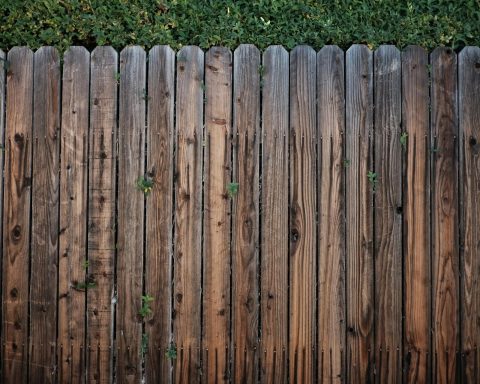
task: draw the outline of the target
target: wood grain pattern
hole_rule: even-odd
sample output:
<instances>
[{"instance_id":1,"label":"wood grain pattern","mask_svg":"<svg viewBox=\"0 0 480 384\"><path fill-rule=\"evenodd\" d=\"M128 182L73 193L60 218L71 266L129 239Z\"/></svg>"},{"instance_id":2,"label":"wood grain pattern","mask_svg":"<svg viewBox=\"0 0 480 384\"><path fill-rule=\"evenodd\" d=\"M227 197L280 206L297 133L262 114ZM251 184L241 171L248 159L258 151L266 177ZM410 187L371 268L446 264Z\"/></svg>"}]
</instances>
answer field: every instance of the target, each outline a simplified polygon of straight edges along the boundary
<instances>
[{"instance_id":1,"label":"wood grain pattern","mask_svg":"<svg viewBox=\"0 0 480 384\"><path fill-rule=\"evenodd\" d=\"M458 348L459 326L459 319L458 304L459 299L458 262L458 185L457 146L458 142L457 99L457 60L455 52L447 48L437 48L431 53L432 75L431 101L432 105L431 116L431 133L435 147L432 168L432 198L433 294L433 324L434 328L433 341L435 352L435 364L434 381L438 383L455 382L456 370L455 352Z\"/></svg>"},{"instance_id":2,"label":"wood grain pattern","mask_svg":"<svg viewBox=\"0 0 480 384\"><path fill-rule=\"evenodd\" d=\"M169 46L156 46L149 51L148 98L147 173L154 179L154 187L146 202L146 225L145 292L154 298L151 304L152 315L145 325L145 332L148 338L148 351L145 364L145 376L147 382L170 382L171 377L169 361L165 357L164 353L172 340L171 327L172 265L173 261L172 254L173 177L174 161L173 163L175 71L175 54Z\"/></svg>"},{"instance_id":3,"label":"wood grain pattern","mask_svg":"<svg viewBox=\"0 0 480 384\"><path fill-rule=\"evenodd\" d=\"M233 181L239 183L239 191L233 200L232 235L232 342L234 349L233 376L236 383L249 383L257 380L258 370L259 286L258 282L259 264L259 188L260 96L260 53L254 45L240 45L234 52L233 126L234 134L233 159Z\"/></svg>"},{"instance_id":4,"label":"wood grain pattern","mask_svg":"<svg viewBox=\"0 0 480 384\"><path fill-rule=\"evenodd\" d=\"M288 272L288 209L288 157L289 59L287 51L282 46L269 46L263 56L263 69L264 73L262 93L262 193L261 197L262 209L261 254L261 318L262 340L261 349L263 353L262 366L262 383L283 383L286 377L282 370L289 369L280 357L283 350L288 350ZM293 230L290 234L292 241L298 236Z\"/></svg>"},{"instance_id":5,"label":"wood grain pattern","mask_svg":"<svg viewBox=\"0 0 480 384\"><path fill-rule=\"evenodd\" d=\"M116 168L117 114L117 82L115 78L118 66L118 54L112 47L96 47L91 54L90 121L89 141L88 222L88 269L88 274L96 284L95 288L87 290L87 325L88 329L87 340L93 351L88 368L88 383L110 383L112 375L112 357L114 306L112 302L114 295L115 238Z\"/></svg>"},{"instance_id":6,"label":"wood grain pattern","mask_svg":"<svg viewBox=\"0 0 480 384\"><path fill-rule=\"evenodd\" d=\"M31 166L32 146L33 78L34 54L29 48L12 48L8 53L7 59L10 64L10 69L7 76L6 120L5 133L5 153L3 216L3 250L2 293L3 313L2 331L4 346L3 356L2 383L27 383L27 357L25 353L28 342L29 266L30 250Z\"/></svg>"},{"instance_id":7,"label":"wood grain pattern","mask_svg":"<svg viewBox=\"0 0 480 384\"><path fill-rule=\"evenodd\" d=\"M42 47L34 53L34 61L33 145L32 194L32 227L31 268L30 293L30 347L29 382L54 383L56 378L57 289L59 218L59 171L60 149L60 61L58 53L53 47Z\"/></svg>"},{"instance_id":8,"label":"wood grain pattern","mask_svg":"<svg viewBox=\"0 0 480 384\"><path fill-rule=\"evenodd\" d=\"M296 382L307 383L313 381L314 369L312 350L315 344L315 306L311 304L316 301L316 222L315 218L316 206L316 147L315 143L316 129L316 53L310 46L300 46L291 51L290 58L290 130L289 134L290 156L290 194L289 198L290 210L290 244L289 255L290 287L289 298L290 302L289 318L290 328L289 337L290 379ZM281 132L273 131L277 136L275 147L283 147ZM285 234L285 228L281 227L279 235ZM264 130L264 133L271 136L273 132ZM279 155L280 165L285 161ZM283 194L283 188L279 185L279 192ZM273 155L271 160L277 160ZM282 153L281 156L289 156ZM285 177L284 173L279 177Z\"/></svg>"},{"instance_id":9,"label":"wood grain pattern","mask_svg":"<svg viewBox=\"0 0 480 384\"><path fill-rule=\"evenodd\" d=\"M402 379L400 361L400 353L402 345L402 267L402 151L407 145L402 143L401 120L401 64L400 51L394 46L385 45L378 48L374 54L375 77L374 82L375 139L374 166L378 181L374 196L375 202L374 244L375 248L375 289L376 361L377 375L379 382L400 383Z\"/></svg>"},{"instance_id":10,"label":"wood grain pattern","mask_svg":"<svg viewBox=\"0 0 480 384\"><path fill-rule=\"evenodd\" d=\"M428 53L423 49L416 46L409 46L402 53L402 111L403 131L407 133L407 141L403 156L406 162L405 168L404 201L403 211L404 215L404 281L405 323L404 356L406 367L404 378L407 382L414 382L425 383L430 381L431 354L430 331L431 326L430 317L431 312L430 235L430 165L429 106Z\"/></svg>"},{"instance_id":11,"label":"wood grain pattern","mask_svg":"<svg viewBox=\"0 0 480 384\"><path fill-rule=\"evenodd\" d=\"M480 128L478 123L480 119L480 112L478 106L480 102L480 95L478 91L480 87L480 47L465 47L459 54L459 124L461 142L461 176L459 186L463 189L461 194L462 198L461 237L460 241L462 253L461 258L462 293L461 297L462 319L461 328L462 332L462 350L465 354L464 382L470 383L479 382L478 369L480 362L477 349L480 342L479 320L480 316L480 289L479 285L480 271L480 261L478 257L480 249L480 235L479 231L480 217L480 202L478 201L480 181L480 167L479 152Z\"/></svg>"},{"instance_id":12,"label":"wood grain pattern","mask_svg":"<svg viewBox=\"0 0 480 384\"><path fill-rule=\"evenodd\" d=\"M177 87L176 110L177 148L175 186L175 196L176 202L175 213L174 276L174 338L180 350L176 372L176 381L180 383L194 383L199 382L201 335L201 310L202 220L202 173L203 139L204 53L199 47L189 46L181 49L177 55Z\"/></svg>"},{"instance_id":13,"label":"wood grain pattern","mask_svg":"<svg viewBox=\"0 0 480 384\"><path fill-rule=\"evenodd\" d=\"M117 293L118 297L116 321L116 336L117 346L120 350L117 357L116 377L118 382L127 383L139 383L142 374L141 369L140 344L142 336L142 318L139 313L142 304L143 284L143 252L144 230L144 196L143 191L139 190L136 183L140 177L144 177L145 155L145 128L146 106L145 98L146 84L146 55L144 50L136 45L123 49L120 55L119 123L118 184L118 238L117 261Z\"/></svg>"},{"instance_id":14,"label":"wood grain pattern","mask_svg":"<svg viewBox=\"0 0 480 384\"><path fill-rule=\"evenodd\" d=\"M347 372L347 382L356 383L364 383L372 380L373 369L371 356L373 352L374 321L373 232L373 188L367 176L369 171L373 171L372 139L373 130L373 54L366 46L354 45L346 52L346 159L348 166L346 170L346 235L347 283L347 358L350 363Z\"/></svg>"},{"instance_id":15,"label":"wood grain pattern","mask_svg":"<svg viewBox=\"0 0 480 384\"><path fill-rule=\"evenodd\" d=\"M231 226L230 213L231 199L236 197L232 192L228 193L228 185L231 181L231 160L232 58L231 52L225 48L213 47L206 53L205 62L205 95L206 99L205 120L206 137L205 144L204 171L205 190L204 207L204 295L203 308L204 340L203 344L206 381L213 383L228 381L229 377L229 357L226 350L229 345L230 319L230 234Z\"/></svg>"},{"instance_id":16,"label":"wood grain pattern","mask_svg":"<svg viewBox=\"0 0 480 384\"><path fill-rule=\"evenodd\" d=\"M87 230L88 164L88 132L89 118L88 114L90 54L84 47L71 47L64 55L62 90L62 121L60 191L59 272L58 331L58 342L62 347L64 352L59 363L59 375L63 379L69 377L70 382L79 383L85 380L85 371L82 366L85 356L80 353L72 353L73 349L77 352L86 341L86 326L85 319L86 301L85 284L92 282L86 275L87 247Z\"/></svg>"},{"instance_id":17,"label":"wood grain pattern","mask_svg":"<svg viewBox=\"0 0 480 384\"><path fill-rule=\"evenodd\" d=\"M318 106L317 110L318 182L318 221L319 282L318 287L318 352L320 357L318 365L319 381L334 383L345 382L345 322L346 318L345 293L345 161L344 142L345 120L345 84L344 77L345 71L344 52L336 46L325 46L317 55L317 94Z\"/></svg>"}]
</instances>

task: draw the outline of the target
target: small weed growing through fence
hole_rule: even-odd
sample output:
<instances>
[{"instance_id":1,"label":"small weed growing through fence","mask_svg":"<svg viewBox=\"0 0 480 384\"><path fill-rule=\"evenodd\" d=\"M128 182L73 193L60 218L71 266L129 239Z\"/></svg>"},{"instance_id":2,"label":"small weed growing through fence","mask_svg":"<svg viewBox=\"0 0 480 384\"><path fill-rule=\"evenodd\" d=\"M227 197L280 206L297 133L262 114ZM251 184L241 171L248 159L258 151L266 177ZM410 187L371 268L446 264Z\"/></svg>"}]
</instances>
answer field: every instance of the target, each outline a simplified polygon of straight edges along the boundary
<instances>
[{"instance_id":1,"label":"small weed growing through fence","mask_svg":"<svg viewBox=\"0 0 480 384\"><path fill-rule=\"evenodd\" d=\"M377 174L374 172L370 171L367 173L367 177L372 187L372 190L375 191L378 180L377 179Z\"/></svg>"},{"instance_id":2,"label":"small weed growing through fence","mask_svg":"<svg viewBox=\"0 0 480 384\"><path fill-rule=\"evenodd\" d=\"M147 294L148 295L142 295L142 305L140 309L139 314L143 319L152 313L152 308L151 310L150 304L154 299L153 297Z\"/></svg>"},{"instance_id":3,"label":"small weed growing through fence","mask_svg":"<svg viewBox=\"0 0 480 384\"><path fill-rule=\"evenodd\" d=\"M345 168L349 167L351 163L352 162L348 159L344 159L343 164Z\"/></svg>"},{"instance_id":4,"label":"small weed growing through fence","mask_svg":"<svg viewBox=\"0 0 480 384\"><path fill-rule=\"evenodd\" d=\"M407 145L408 133L406 132L402 132L400 136L400 143L403 149L406 150Z\"/></svg>"},{"instance_id":5,"label":"small weed growing through fence","mask_svg":"<svg viewBox=\"0 0 480 384\"><path fill-rule=\"evenodd\" d=\"M79 282L75 284L74 284L73 288L80 291L83 291L87 289L95 288L97 285L95 281L93 281L87 280L83 282Z\"/></svg>"},{"instance_id":6,"label":"small weed growing through fence","mask_svg":"<svg viewBox=\"0 0 480 384\"><path fill-rule=\"evenodd\" d=\"M88 260L84 260L82 264L82 268L85 270L87 270L89 266L89 262Z\"/></svg>"},{"instance_id":7,"label":"small weed growing through fence","mask_svg":"<svg viewBox=\"0 0 480 384\"><path fill-rule=\"evenodd\" d=\"M118 85L120 82L120 74L121 73L117 72L115 74L115 80L117 83Z\"/></svg>"},{"instance_id":8,"label":"small weed growing through fence","mask_svg":"<svg viewBox=\"0 0 480 384\"><path fill-rule=\"evenodd\" d=\"M145 88L143 88L142 93L142 98L144 101L148 101L150 98L150 96L148 96L147 91Z\"/></svg>"},{"instance_id":9,"label":"small weed growing through fence","mask_svg":"<svg viewBox=\"0 0 480 384\"><path fill-rule=\"evenodd\" d=\"M143 359L147 351L149 339L147 334L143 333L142 335L141 344L141 353Z\"/></svg>"},{"instance_id":10,"label":"small weed growing through fence","mask_svg":"<svg viewBox=\"0 0 480 384\"><path fill-rule=\"evenodd\" d=\"M154 183L152 179L148 177L144 176L137 178L136 184L137 188L142 191L145 195L148 195L152 190Z\"/></svg>"},{"instance_id":11,"label":"small weed growing through fence","mask_svg":"<svg viewBox=\"0 0 480 384\"><path fill-rule=\"evenodd\" d=\"M169 347L167 349L165 355L168 360L173 360L177 358L177 349L174 343L171 343Z\"/></svg>"},{"instance_id":12,"label":"small weed growing through fence","mask_svg":"<svg viewBox=\"0 0 480 384\"><path fill-rule=\"evenodd\" d=\"M236 195L237 195L239 188L239 183L233 182L232 182L227 185L227 192L230 197L231 198L232 198Z\"/></svg>"}]
</instances>

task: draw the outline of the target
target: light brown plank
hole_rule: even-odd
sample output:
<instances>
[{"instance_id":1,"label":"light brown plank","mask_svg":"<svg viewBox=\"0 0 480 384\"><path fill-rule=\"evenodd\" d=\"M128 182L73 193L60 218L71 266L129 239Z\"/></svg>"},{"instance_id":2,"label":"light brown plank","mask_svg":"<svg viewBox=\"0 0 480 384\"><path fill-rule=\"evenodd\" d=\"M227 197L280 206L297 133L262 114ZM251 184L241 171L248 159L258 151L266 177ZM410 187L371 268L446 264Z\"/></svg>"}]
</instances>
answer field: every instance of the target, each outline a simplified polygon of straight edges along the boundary
<instances>
[{"instance_id":1,"label":"light brown plank","mask_svg":"<svg viewBox=\"0 0 480 384\"><path fill-rule=\"evenodd\" d=\"M438 383L450 383L455 381L456 373L455 353L458 347L459 328L458 233L458 179L457 152L458 138L457 105L457 60L455 52L448 48L437 48L431 54L430 59L432 64L431 115L431 133L435 149L433 154L432 175L432 233L433 257L432 261L433 281L433 344L435 349L434 374L434 381Z\"/></svg>"},{"instance_id":2,"label":"light brown plank","mask_svg":"<svg viewBox=\"0 0 480 384\"><path fill-rule=\"evenodd\" d=\"M317 79L318 121L317 125L318 161L318 226L319 277L318 290L318 351L316 355L320 357L318 365L319 382L345 382L345 278L345 171L344 135L345 127L344 52L336 46L326 46L317 54Z\"/></svg>"},{"instance_id":3,"label":"light brown plank","mask_svg":"<svg viewBox=\"0 0 480 384\"><path fill-rule=\"evenodd\" d=\"M316 149L316 52L309 46L298 46L290 53L290 130L288 139L290 148L290 246L289 259L290 269L289 316L290 330L289 335L290 381L306 383L313 381L314 368L312 351L315 344L315 324L316 248ZM283 149L283 132L265 131L264 143L272 142L270 136L274 135L273 144L279 151ZM278 236L287 236L283 221ZM288 154L281 153L280 162L282 168L284 155L288 160ZM283 194L283 185L279 185L279 192ZM284 173L280 173L278 177L289 177ZM273 154L271 161L275 161L276 154ZM268 205L273 201L265 200ZM286 209L282 206L282 214ZM268 226L264 229L268 233ZM275 144L275 133L277 137Z\"/></svg>"},{"instance_id":4,"label":"light brown plank","mask_svg":"<svg viewBox=\"0 0 480 384\"><path fill-rule=\"evenodd\" d=\"M406 146L403 150L403 157L406 162L406 173L404 189L404 256L405 260L404 279L405 332L404 347L404 358L407 363L404 378L407 382L415 382L424 383L429 382L431 362L430 326L431 300L430 248L430 165L429 110L428 53L418 46L409 46L402 52L402 109L403 131L407 133Z\"/></svg>"},{"instance_id":5,"label":"light brown plank","mask_svg":"<svg viewBox=\"0 0 480 384\"><path fill-rule=\"evenodd\" d=\"M147 383L170 382L171 377L170 368L170 363L165 356L165 351L172 339L171 330L172 259L172 242L173 182L174 99L175 69L175 54L169 46L156 46L149 51L148 97L147 173L154 179L154 187L146 202L146 257L145 292L154 298L151 304L152 315L145 324L145 331L148 341L148 350L145 363L145 375Z\"/></svg>"},{"instance_id":6,"label":"light brown plank","mask_svg":"<svg viewBox=\"0 0 480 384\"><path fill-rule=\"evenodd\" d=\"M139 177L144 177L145 155L145 123L146 103L145 99L146 79L146 55L144 50L136 45L123 49L120 55L119 125L118 182L118 238L117 261L117 292L118 298L116 320L116 342L119 349L117 358L116 375L118 382L127 383L139 383L142 374L141 367L140 345L142 329L142 319L139 312L142 305L143 273L144 201L145 196L142 191L137 188L136 183Z\"/></svg>"},{"instance_id":7,"label":"light brown plank","mask_svg":"<svg viewBox=\"0 0 480 384\"><path fill-rule=\"evenodd\" d=\"M396 47L389 45L382 45L374 52L375 79L374 96L375 104L374 109L375 113L374 166L378 181L374 196L375 202L375 240L375 305L376 343L375 354L377 377L380 382L400 383L402 379L401 365L402 331L402 192L402 165L401 120L401 65L400 52Z\"/></svg>"},{"instance_id":8,"label":"light brown plank","mask_svg":"<svg viewBox=\"0 0 480 384\"><path fill-rule=\"evenodd\" d=\"M236 383L250 383L258 379L258 362L259 290L258 280L259 266L259 153L260 131L259 127L260 119L260 53L254 45L240 45L234 52L234 91L233 122L234 126L233 167L233 182L239 183L239 190L233 201L232 234L232 328L233 346L234 350L233 367L233 376Z\"/></svg>"},{"instance_id":9,"label":"light brown plank","mask_svg":"<svg viewBox=\"0 0 480 384\"><path fill-rule=\"evenodd\" d=\"M3 359L3 376L1 381L5 383L27 383L28 319L29 285L30 229L32 132L33 78L34 55L31 49L14 47L10 50L7 57L10 67L7 76L6 120L5 137L5 153L3 227L3 270L2 274L3 310L2 336L5 344Z\"/></svg>"},{"instance_id":10,"label":"light brown plank","mask_svg":"<svg viewBox=\"0 0 480 384\"><path fill-rule=\"evenodd\" d=\"M374 327L373 318L374 314L373 267L373 187L367 177L368 172L373 170L372 148L373 144L373 113L373 54L366 46L354 45L346 52L346 161L348 165L346 169L346 237L347 281L346 287L347 297L347 357L349 364L347 374L347 382L362 383L373 380L373 343Z\"/></svg>"},{"instance_id":11,"label":"light brown plank","mask_svg":"<svg viewBox=\"0 0 480 384\"><path fill-rule=\"evenodd\" d=\"M204 200L204 294L203 311L204 337L203 348L204 354L206 382L216 383L228 381L229 377L229 359L227 348L229 344L230 320L230 231L231 227L230 216L231 198L235 199L236 195L229 196L228 186L231 181L231 150L232 56L230 51L225 48L213 47L206 53L205 62L205 93L206 97L205 124L206 132L204 166L205 195Z\"/></svg>"},{"instance_id":12,"label":"light brown plank","mask_svg":"<svg viewBox=\"0 0 480 384\"><path fill-rule=\"evenodd\" d=\"M461 170L462 206L461 237L460 242L463 246L461 261L462 285L462 321L461 328L463 332L462 339L462 350L465 354L464 379L469 383L479 382L478 371L480 365L479 354L477 349L480 342L480 326L479 322L480 310L480 288L478 283L480 276L480 235L479 231L480 219L480 203L478 199L479 195L480 177L479 143L480 137L480 112L478 107L480 103L480 95L478 91L480 87L480 47L466 47L459 53L459 124L461 143Z\"/></svg>"},{"instance_id":13,"label":"light brown plank","mask_svg":"<svg viewBox=\"0 0 480 384\"><path fill-rule=\"evenodd\" d=\"M53 47L42 47L34 53L33 151L32 190L32 232L30 298L30 345L29 382L48 383L55 382L57 374L56 363L57 303L57 282L59 219L59 171L60 149L60 61L58 53Z\"/></svg>"},{"instance_id":14,"label":"light brown plank","mask_svg":"<svg viewBox=\"0 0 480 384\"><path fill-rule=\"evenodd\" d=\"M204 53L199 47L189 46L181 49L177 55L177 88L176 111L177 145L176 157L175 194L176 203L175 211L174 276L174 338L179 349L175 374L177 383L195 383L200 382L201 308L202 222L202 168L203 146L203 109Z\"/></svg>"},{"instance_id":15,"label":"light brown plank","mask_svg":"<svg viewBox=\"0 0 480 384\"><path fill-rule=\"evenodd\" d=\"M88 278L86 273L87 247L87 229L88 161L88 114L90 54L84 47L72 47L65 53L63 68L61 160L60 189L59 274L58 329L58 346L64 349L59 362L59 375L61 379L68 377L71 383L79 383L85 380L85 370L81 363L86 358L77 352L86 341L85 327L86 293L85 283L94 282Z\"/></svg>"},{"instance_id":16,"label":"light brown plank","mask_svg":"<svg viewBox=\"0 0 480 384\"><path fill-rule=\"evenodd\" d=\"M117 72L118 60L116 51L110 47L96 47L91 55L90 120L89 143L88 222L88 273L96 284L95 288L87 290L87 325L88 329L87 340L93 351L88 366L88 383L109 383L112 376L112 368L113 322L114 306L112 302L114 295L115 231L116 146L117 130L117 82L115 78Z\"/></svg>"},{"instance_id":17,"label":"light brown plank","mask_svg":"<svg viewBox=\"0 0 480 384\"><path fill-rule=\"evenodd\" d=\"M284 370L289 369L281 357L284 349L288 353L288 243L289 236L288 229L288 159L289 61L288 53L282 46L270 46L263 54L262 123L262 193L261 197L262 209L261 252L261 347L262 355L261 366L263 383L278 383L285 382L287 375ZM292 241L298 236L293 230L290 236Z\"/></svg>"}]
</instances>

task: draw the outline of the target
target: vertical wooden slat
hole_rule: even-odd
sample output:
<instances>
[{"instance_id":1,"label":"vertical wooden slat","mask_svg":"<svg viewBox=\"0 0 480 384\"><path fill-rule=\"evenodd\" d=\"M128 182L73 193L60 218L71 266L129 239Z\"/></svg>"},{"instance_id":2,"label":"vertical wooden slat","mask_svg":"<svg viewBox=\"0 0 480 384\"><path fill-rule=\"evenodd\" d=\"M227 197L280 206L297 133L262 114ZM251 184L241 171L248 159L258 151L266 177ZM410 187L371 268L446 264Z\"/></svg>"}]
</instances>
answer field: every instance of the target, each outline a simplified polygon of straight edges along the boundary
<instances>
[{"instance_id":1,"label":"vertical wooden slat","mask_svg":"<svg viewBox=\"0 0 480 384\"><path fill-rule=\"evenodd\" d=\"M375 192L375 229L375 291L376 357L377 377L380 382L399 383L403 377L397 366L395 356L402 346L402 170L401 151L403 147L401 133L401 69L400 52L396 47L385 45L378 48L374 54L375 77L374 81L375 119L375 149L374 156L376 177L378 181Z\"/></svg>"},{"instance_id":2,"label":"vertical wooden slat","mask_svg":"<svg viewBox=\"0 0 480 384\"><path fill-rule=\"evenodd\" d=\"M258 376L258 358L259 288L258 284L259 262L259 153L260 131L259 127L260 115L260 78L261 68L260 53L254 45L241 45L234 51L234 68L233 113L234 135L233 157L234 161L233 182L239 183L239 190L233 201L232 236L232 327L233 343L235 354L233 361L235 375L234 378L236 383L247 383L256 381Z\"/></svg>"},{"instance_id":3,"label":"vertical wooden slat","mask_svg":"<svg viewBox=\"0 0 480 384\"><path fill-rule=\"evenodd\" d=\"M86 245L87 213L88 120L89 78L90 53L83 47L71 47L64 55L63 73L61 159L60 191L59 272L58 335L58 342L66 351L70 351L70 344L78 347L85 344L85 335L86 285L94 282L86 276L87 243ZM85 379L84 374L79 368L81 356L65 353L59 363L59 369L66 373L73 367L72 382L78 383Z\"/></svg>"},{"instance_id":4,"label":"vertical wooden slat","mask_svg":"<svg viewBox=\"0 0 480 384\"><path fill-rule=\"evenodd\" d=\"M458 181L457 146L458 142L457 103L457 61L455 52L448 48L437 48L431 53L432 73L432 89L431 132L436 150L433 154L432 175L432 205L433 279L433 324L434 332L433 339L436 355L434 378L437 383L455 382L456 367L455 353L458 346L459 327L458 304L459 296L458 267Z\"/></svg>"},{"instance_id":5,"label":"vertical wooden slat","mask_svg":"<svg viewBox=\"0 0 480 384\"><path fill-rule=\"evenodd\" d=\"M405 333L404 348L404 359L407 364L404 378L406 382L428 382L431 351L430 347L431 285L430 262L430 173L429 104L428 56L425 50L417 46L408 46L402 54L402 109L403 131L407 134L403 157L406 161L406 172L404 192L404 255L405 259L404 280Z\"/></svg>"},{"instance_id":6,"label":"vertical wooden slat","mask_svg":"<svg viewBox=\"0 0 480 384\"><path fill-rule=\"evenodd\" d=\"M32 218L31 276L30 285L30 345L29 382L55 383L56 375L57 294L58 237L59 233L59 184L60 134L60 61L58 53L53 47L41 47L34 55L33 151Z\"/></svg>"},{"instance_id":7,"label":"vertical wooden slat","mask_svg":"<svg viewBox=\"0 0 480 384\"><path fill-rule=\"evenodd\" d=\"M205 85L206 104L205 119L206 136L205 145L204 174L205 185L204 224L204 319L204 338L203 350L208 349L209 356L206 381L216 383L228 380L228 362L225 355L225 347L229 344L230 297L230 198L237 198L229 184L231 180L231 122L232 96L231 92L232 76L232 55L228 49L215 47L206 52Z\"/></svg>"},{"instance_id":8,"label":"vertical wooden slat","mask_svg":"<svg viewBox=\"0 0 480 384\"><path fill-rule=\"evenodd\" d=\"M262 194L261 198L262 208L261 251L261 306L262 350L266 358L262 362L262 382L269 383L280 383L285 381L287 375L281 376L282 368L281 359L274 359L274 351L279 355L283 349L288 348L288 222L288 152L289 66L289 54L282 46L271 46L264 53L263 62L262 123ZM291 235L293 241L298 235L293 229Z\"/></svg>"},{"instance_id":9,"label":"vertical wooden slat","mask_svg":"<svg viewBox=\"0 0 480 384\"><path fill-rule=\"evenodd\" d=\"M462 156L461 181L459 185L463 188L462 199L462 236L460 241L463 246L461 271L462 277L462 322L461 327L463 331L462 340L462 351L466 352L465 371L465 378L467 383L474 383L477 379L475 369L479 366L478 353L476 349L480 343L479 317L480 313L480 258L480 234L479 230L480 220L480 205L478 200L480 183L480 162L479 158L480 148L480 111L478 107L480 102L480 47L465 47L459 55L459 124Z\"/></svg>"},{"instance_id":10,"label":"vertical wooden slat","mask_svg":"<svg viewBox=\"0 0 480 384\"><path fill-rule=\"evenodd\" d=\"M317 69L318 131L317 135L318 151L318 209L319 259L318 314L318 350L327 352L329 359L331 350L332 361L328 363L332 370L318 370L321 382L345 382L345 376L345 289L345 188L344 169L350 164L345 161L344 144L345 117L344 62L344 52L336 46L326 46L317 54Z\"/></svg>"},{"instance_id":11,"label":"vertical wooden slat","mask_svg":"<svg viewBox=\"0 0 480 384\"><path fill-rule=\"evenodd\" d=\"M172 232L173 190L173 160L174 114L175 54L169 46L156 46L149 51L148 100L148 133L147 156L147 172L154 181L154 186L146 202L146 257L145 292L154 298L150 305L152 310L152 315L145 325L145 331L148 341L148 353L146 357L145 373L147 382L169 382L170 376L170 363L165 357L165 351L171 340L171 336ZM163 352L158 354L158 348Z\"/></svg>"},{"instance_id":12,"label":"vertical wooden slat","mask_svg":"<svg viewBox=\"0 0 480 384\"><path fill-rule=\"evenodd\" d=\"M174 284L174 334L178 348L184 348L183 361L178 360L176 374L177 382L195 383L200 381L201 312L201 285L202 187L203 123L204 53L199 47L189 46L180 50L177 55L177 88L176 109L177 147L175 178L175 205Z\"/></svg>"},{"instance_id":13,"label":"vertical wooden slat","mask_svg":"<svg viewBox=\"0 0 480 384\"><path fill-rule=\"evenodd\" d=\"M22 353L28 342L29 265L30 247L31 167L32 146L33 76L34 54L29 48L12 48L9 52L7 58L10 66L7 76L7 91L6 108L4 194L3 225L3 269L2 273L3 311L3 341L5 345L3 359L3 372L2 383L25 383L27 379L27 357Z\"/></svg>"},{"instance_id":14,"label":"vertical wooden slat","mask_svg":"<svg viewBox=\"0 0 480 384\"><path fill-rule=\"evenodd\" d=\"M305 353L305 371L301 370L294 371L294 364L290 364L290 379L297 382L312 382L314 369L311 352L315 344L315 325L316 247L316 147L315 143L316 133L316 53L310 46L299 46L292 51L290 57L290 131L289 135L290 155L290 248L289 252L290 274L290 301L289 320L290 324L289 341L290 347L289 351L290 361L294 361L295 352ZM274 131L273 135L277 134L276 147L283 147L283 132ZM279 235L287 235L282 227ZM272 131L263 131L268 135L272 135ZM282 173L280 177L289 177ZM282 152L280 156L288 156ZM264 142L268 143L268 136ZM280 193L284 192L280 186Z\"/></svg>"},{"instance_id":15,"label":"vertical wooden slat","mask_svg":"<svg viewBox=\"0 0 480 384\"><path fill-rule=\"evenodd\" d=\"M116 152L117 122L117 83L116 78L118 62L116 51L110 47L96 47L91 54L90 120L89 146L88 219L88 273L96 283L96 288L87 290L87 309L88 345L100 347L100 354L90 361L88 369L88 382L97 383L109 383L112 375L112 352L110 348L113 342L113 312L115 249L115 222Z\"/></svg>"},{"instance_id":16,"label":"vertical wooden slat","mask_svg":"<svg viewBox=\"0 0 480 384\"><path fill-rule=\"evenodd\" d=\"M374 297L373 284L373 186L367 177L368 172L373 171L372 137L373 119L373 54L366 46L354 45L346 52L346 161L349 165L346 169L346 221L347 297L347 353L351 354L351 362L348 368L347 381L354 383L364 383L372 379L374 362L369 360L373 353L374 322L373 324Z\"/></svg>"},{"instance_id":17,"label":"vertical wooden slat","mask_svg":"<svg viewBox=\"0 0 480 384\"><path fill-rule=\"evenodd\" d=\"M136 187L137 178L144 177L145 149L145 122L146 104L145 100L146 80L146 55L144 50L137 46L124 48L120 55L119 127L118 182L118 222L117 293L118 297L116 321L116 341L120 350L117 359L116 375L118 382L127 383L140 381L141 373L140 344L142 327L139 312L142 304L143 274L144 201L144 193Z\"/></svg>"}]
</instances>

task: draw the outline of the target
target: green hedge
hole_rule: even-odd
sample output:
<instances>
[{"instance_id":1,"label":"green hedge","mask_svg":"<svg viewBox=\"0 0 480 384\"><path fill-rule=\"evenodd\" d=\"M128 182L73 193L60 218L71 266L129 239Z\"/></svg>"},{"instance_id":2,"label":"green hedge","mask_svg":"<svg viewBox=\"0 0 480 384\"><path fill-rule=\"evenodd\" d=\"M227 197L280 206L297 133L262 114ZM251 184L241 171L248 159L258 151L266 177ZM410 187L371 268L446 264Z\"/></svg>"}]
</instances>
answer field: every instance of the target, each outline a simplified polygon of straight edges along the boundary
<instances>
[{"instance_id":1,"label":"green hedge","mask_svg":"<svg viewBox=\"0 0 480 384\"><path fill-rule=\"evenodd\" d=\"M18 45L27 45L34 48L44 45L55 45L62 50L71 45L83 45L90 48L99 45L112 45L117 48L136 43L147 48L157 44L168 44L175 48L192 44L205 48L215 45L223 45L233 48L242 43L251 43L263 48L272 44L281 44L289 48L299 44L308 44L318 49L326 44L336 44L344 48L354 43L366 43L373 47L387 42L402 47L409 44L417 44L429 48L445 44L456 49L466 45L480 45L480 0L325 0L321 1L267 0L172 0L168 1L148 0L0 0L0 48L5 49Z\"/></svg>"}]
</instances>

